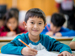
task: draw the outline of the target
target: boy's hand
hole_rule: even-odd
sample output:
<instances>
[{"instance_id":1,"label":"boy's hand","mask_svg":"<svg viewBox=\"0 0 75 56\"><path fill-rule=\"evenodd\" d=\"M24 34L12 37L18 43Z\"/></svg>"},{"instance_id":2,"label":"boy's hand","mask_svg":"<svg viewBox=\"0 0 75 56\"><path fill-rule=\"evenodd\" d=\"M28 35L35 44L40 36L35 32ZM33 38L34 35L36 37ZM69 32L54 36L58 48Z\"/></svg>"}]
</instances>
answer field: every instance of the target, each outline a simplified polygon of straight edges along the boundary
<instances>
[{"instance_id":1,"label":"boy's hand","mask_svg":"<svg viewBox=\"0 0 75 56\"><path fill-rule=\"evenodd\" d=\"M64 51L57 56L74 56L74 55L68 52L68 51Z\"/></svg>"},{"instance_id":2,"label":"boy's hand","mask_svg":"<svg viewBox=\"0 0 75 56\"><path fill-rule=\"evenodd\" d=\"M31 48L25 47L24 47L21 52L23 55L36 55L37 54L37 50Z\"/></svg>"},{"instance_id":3,"label":"boy's hand","mask_svg":"<svg viewBox=\"0 0 75 56\"><path fill-rule=\"evenodd\" d=\"M58 32L58 33L55 34L55 36L60 37L62 36L62 34Z\"/></svg>"},{"instance_id":4,"label":"boy's hand","mask_svg":"<svg viewBox=\"0 0 75 56\"><path fill-rule=\"evenodd\" d=\"M49 32L47 32L46 35L53 36L53 32L51 31Z\"/></svg>"},{"instance_id":5,"label":"boy's hand","mask_svg":"<svg viewBox=\"0 0 75 56\"><path fill-rule=\"evenodd\" d=\"M10 32L8 32L7 35L9 37L17 35L16 34L16 32L12 31Z\"/></svg>"}]
</instances>

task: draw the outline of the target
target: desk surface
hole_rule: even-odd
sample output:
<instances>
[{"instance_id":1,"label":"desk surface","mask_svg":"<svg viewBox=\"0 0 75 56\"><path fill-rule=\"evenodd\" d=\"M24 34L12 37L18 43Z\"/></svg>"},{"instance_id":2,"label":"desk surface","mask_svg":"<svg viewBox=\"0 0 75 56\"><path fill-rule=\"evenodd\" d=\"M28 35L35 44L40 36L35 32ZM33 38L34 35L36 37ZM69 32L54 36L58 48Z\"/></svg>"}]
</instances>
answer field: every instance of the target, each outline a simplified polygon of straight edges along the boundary
<instances>
[{"instance_id":1,"label":"desk surface","mask_svg":"<svg viewBox=\"0 0 75 56\"><path fill-rule=\"evenodd\" d=\"M0 55L5 56L23 56L21 55L14 55L4 54L0 53ZM51 53L59 54L59 52L53 52ZM72 51L72 54L75 55L75 51Z\"/></svg>"},{"instance_id":2,"label":"desk surface","mask_svg":"<svg viewBox=\"0 0 75 56\"><path fill-rule=\"evenodd\" d=\"M54 38L58 41L70 41L74 38L72 37L53 37L55 36L51 37ZM0 42L9 42L15 38L16 37L0 37Z\"/></svg>"}]
</instances>

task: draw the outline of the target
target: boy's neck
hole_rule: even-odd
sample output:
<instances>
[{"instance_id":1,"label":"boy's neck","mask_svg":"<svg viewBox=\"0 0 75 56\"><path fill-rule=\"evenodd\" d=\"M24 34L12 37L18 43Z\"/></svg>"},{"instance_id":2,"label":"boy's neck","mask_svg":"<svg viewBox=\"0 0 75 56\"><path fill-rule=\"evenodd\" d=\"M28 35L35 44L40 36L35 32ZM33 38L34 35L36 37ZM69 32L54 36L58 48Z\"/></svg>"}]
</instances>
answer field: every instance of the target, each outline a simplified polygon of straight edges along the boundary
<instances>
[{"instance_id":1,"label":"boy's neck","mask_svg":"<svg viewBox=\"0 0 75 56\"><path fill-rule=\"evenodd\" d=\"M34 42L38 42L40 39L39 34L38 36L34 36L29 33L29 39Z\"/></svg>"}]
</instances>

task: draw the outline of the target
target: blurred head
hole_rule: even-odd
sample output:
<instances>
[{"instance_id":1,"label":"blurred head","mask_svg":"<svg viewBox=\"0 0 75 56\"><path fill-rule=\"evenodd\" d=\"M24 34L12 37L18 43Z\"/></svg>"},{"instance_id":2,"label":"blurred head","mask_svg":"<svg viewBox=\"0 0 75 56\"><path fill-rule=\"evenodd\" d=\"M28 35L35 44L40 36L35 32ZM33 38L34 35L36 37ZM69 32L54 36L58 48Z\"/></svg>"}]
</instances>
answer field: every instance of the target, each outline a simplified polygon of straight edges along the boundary
<instances>
[{"instance_id":1,"label":"blurred head","mask_svg":"<svg viewBox=\"0 0 75 56\"><path fill-rule=\"evenodd\" d=\"M43 30L46 22L45 17L45 15L43 11L37 8L33 8L29 10L28 10L25 16L25 20L26 24L25 26L30 34L35 35L39 35Z\"/></svg>"},{"instance_id":2,"label":"blurred head","mask_svg":"<svg viewBox=\"0 0 75 56\"><path fill-rule=\"evenodd\" d=\"M65 21L65 20L64 16L58 13L54 13L51 18L51 22L50 29L55 33L59 31L60 31L60 30L63 25Z\"/></svg>"},{"instance_id":3,"label":"blurred head","mask_svg":"<svg viewBox=\"0 0 75 56\"><path fill-rule=\"evenodd\" d=\"M18 24L18 18L15 17L12 13L8 12L4 15L3 19L5 22L5 27L9 29L10 30L9 26L10 28L11 26L12 30L15 30L17 28Z\"/></svg>"},{"instance_id":4,"label":"blurred head","mask_svg":"<svg viewBox=\"0 0 75 56\"><path fill-rule=\"evenodd\" d=\"M18 18L19 16L19 10L16 8L11 8L9 11L16 17Z\"/></svg>"}]
</instances>

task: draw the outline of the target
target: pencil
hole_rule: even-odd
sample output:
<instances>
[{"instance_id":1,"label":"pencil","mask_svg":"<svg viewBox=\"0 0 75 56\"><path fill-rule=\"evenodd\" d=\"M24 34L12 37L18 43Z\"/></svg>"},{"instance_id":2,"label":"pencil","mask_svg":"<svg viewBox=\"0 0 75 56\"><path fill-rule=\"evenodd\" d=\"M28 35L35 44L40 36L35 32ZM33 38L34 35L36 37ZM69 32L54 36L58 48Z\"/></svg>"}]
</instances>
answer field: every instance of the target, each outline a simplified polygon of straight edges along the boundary
<instances>
[{"instance_id":1,"label":"pencil","mask_svg":"<svg viewBox=\"0 0 75 56\"><path fill-rule=\"evenodd\" d=\"M11 25L9 23L9 27L10 31L13 31Z\"/></svg>"},{"instance_id":2,"label":"pencil","mask_svg":"<svg viewBox=\"0 0 75 56\"><path fill-rule=\"evenodd\" d=\"M50 30L50 29L46 24L46 26L48 30L49 32Z\"/></svg>"},{"instance_id":3,"label":"pencil","mask_svg":"<svg viewBox=\"0 0 75 56\"><path fill-rule=\"evenodd\" d=\"M1 49L0 52L1 54Z\"/></svg>"},{"instance_id":4,"label":"pencil","mask_svg":"<svg viewBox=\"0 0 75 56\"><path fill-rule=\"evenodd\" d=\"M10 25L9 27L11 32L12 31L13 31Z\"/></svg>"},{"instance_id":5,"label":"pencil","mask_svg":"<svg viewBox=\"0 0 75 56\"><path fill-rule=\"evenodd\" d=\"M31 48L30 46L29 46L24 42L20 39L18 39L18 40L28 47Z\"/></svg>"}]
</instances>

